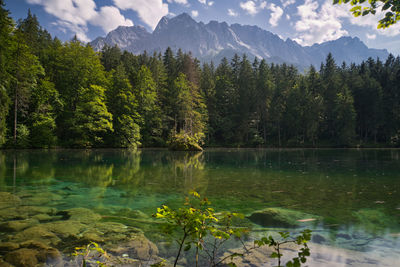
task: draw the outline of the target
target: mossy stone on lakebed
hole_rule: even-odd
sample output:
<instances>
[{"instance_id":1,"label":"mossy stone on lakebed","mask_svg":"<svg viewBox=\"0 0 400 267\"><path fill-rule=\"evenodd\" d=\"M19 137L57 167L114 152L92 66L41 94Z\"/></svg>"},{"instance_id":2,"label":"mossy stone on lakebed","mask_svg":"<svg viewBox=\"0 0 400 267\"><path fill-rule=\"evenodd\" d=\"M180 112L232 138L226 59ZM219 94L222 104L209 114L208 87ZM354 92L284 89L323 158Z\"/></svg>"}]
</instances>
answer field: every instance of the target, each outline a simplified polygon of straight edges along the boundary
<instances>
[{"instance_id":1,"label":"mossy stone on lakebed","mask_svg":"<svg viewBox=\"0 0 400 267\"><path fill-rule=\"evenodd\" d=\"M0 209L13 206L18 205L21 203L21 199L19 197L7 192L0 192Z\"/></svg>"},{"instance_id":2,"label":"mossy stone on lakebed","mask_svg":"<svg viewBox=\"0 0 400 267\"><path fill-rule=\"evenodd\" d=\"M248 219L254 223L260 225L264 227L297 227L305 225L308 223L320 220L321 217L313 215L299 211L281 208L274 207L272 208L268 208L261 210L253 212L250 216L247 216Z\"/></svg>"},{"instance_id":3,"label":"mossy stone on lakebed","mask_svg":"<svg viewBox=\"0 0 400 267\"><path fill-rule=\"evenodd\" d=\"M360 209L360 210L353 212L353 216L361 226L370 231L375 232L385 231L386 229L391 227L398 226L400 222L399 220L397 220L393 217L387 216L384 211L383 211L379 209Z\"/></svg>"},{"instance_id":4,"label":"mossy stone on lakebed","mask_svg":"<svg viewBox=\"0 0 400 267\"><path fill-rule=\"evenodd\" d=\"M0 224L0 231L7 232L18 232L23 230L29 227L39 224L39 221L35 219L27 219L25 220L12 220L7 222L1 223Z\"/></svg>"}]
</instances>

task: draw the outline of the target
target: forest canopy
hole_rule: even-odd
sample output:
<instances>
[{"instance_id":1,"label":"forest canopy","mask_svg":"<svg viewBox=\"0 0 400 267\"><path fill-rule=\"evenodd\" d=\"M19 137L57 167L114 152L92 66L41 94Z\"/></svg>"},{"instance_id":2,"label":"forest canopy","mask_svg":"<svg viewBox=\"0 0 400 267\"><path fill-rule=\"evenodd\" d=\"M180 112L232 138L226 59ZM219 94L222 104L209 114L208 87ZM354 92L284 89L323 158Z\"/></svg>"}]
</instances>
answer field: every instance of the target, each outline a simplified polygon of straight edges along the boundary
<instances>
[{"instance_id":1,"label":"forest canopy","mask_svg":"<svg viewBox=\"0 0 400 267\"><path fill-rule=\"evenodd\" d=\"M313 66L301 74L294 66L285 64L270 64L266 60L250 59L245 55L236 55L231 59L224 59L216 65L212 62L202 64L189 53L169 48L163 53L133 55L116 47L105 46L101 52L95 52L89 45L82 43L75 38L65 43L53 37L39 25L37 17L29 12L26 18L15 23L0 0L0 113L0 146L23 148L74 147L165 147L172 141L182 139L207 146L252 147L295 147L379 145L400 146L400 58L391 55L386 59L369 59L359 64L340 64L329 54L318 70Z\"/></svg>"}]
</instances>

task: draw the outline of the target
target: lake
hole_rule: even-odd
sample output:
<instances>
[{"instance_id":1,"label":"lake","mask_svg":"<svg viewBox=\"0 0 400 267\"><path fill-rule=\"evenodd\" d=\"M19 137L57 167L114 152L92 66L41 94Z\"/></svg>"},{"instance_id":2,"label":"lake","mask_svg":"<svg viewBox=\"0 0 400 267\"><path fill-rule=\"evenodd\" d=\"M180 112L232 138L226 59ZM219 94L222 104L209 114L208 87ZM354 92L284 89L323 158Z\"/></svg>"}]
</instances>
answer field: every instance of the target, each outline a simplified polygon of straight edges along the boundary
<instances>
[{"instance_id":1,"label":"lake","mask_svg":"<svg viewBox=\"0 0 400 267\"><path fill-rule=\"evenodd\" d=\"M151 216L162 203L174 207L180 206L189 191L194 190L207 197L218 212L224 210L244 213L246 217L245 225L251 227L252 231L246 242L252 243L252 239L283 230L297 233L306 228L313 230L309 266L396 266L400 252L400 150L382 149L317 149L268 150L264 149L209 149L201 153L172 152L165 150L60 150L38 151L0 151L0 249L0 253L6 260L23 248L31 251L39 261L38 246L31 239L47 245L47 255L57 254L59 250L64 256L73 251L74 247L93 240L101 244L112 253L143 260L159 257L170 259L176 251L174 243L163 235L158 224ZM252 256L250 262L240 262L244 266L269 266L275 262L261 256ZM277 215L272 220L262 216L266 211ZM191 266L190 259L185 259L181 264ZM232 250L238 244L233 242L226 248ZM132 246L141 246L147 249L133 249ZM288 249L288 258L294 251ZM129 243L133 236L136 241Z\"/></svg>"}]
</instances>

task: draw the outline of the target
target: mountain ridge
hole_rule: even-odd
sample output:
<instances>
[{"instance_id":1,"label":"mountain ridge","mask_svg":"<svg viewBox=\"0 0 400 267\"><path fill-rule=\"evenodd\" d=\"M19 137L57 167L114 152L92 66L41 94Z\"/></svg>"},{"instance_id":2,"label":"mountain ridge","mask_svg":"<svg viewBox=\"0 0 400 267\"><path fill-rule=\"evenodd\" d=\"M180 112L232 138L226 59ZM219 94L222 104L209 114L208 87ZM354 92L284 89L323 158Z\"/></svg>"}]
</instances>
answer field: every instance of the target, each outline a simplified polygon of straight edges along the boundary
<instances>
[{"instance_id":1,"label":"mountain ridge","mask_svg":"<svg viewBox=\"0 0 400 267\"><path fill-rule=\"evenodd\" d=\"M172 18L162 17L153 32L149 33L143 26L120 26L103 37L97 38L89 43L96 51L100 51L105 44L112 46L117 45L122 49L137 54L143 53L145 50L150 53L155 52L164 52L168 46L175 52L180 49L185 52L190 52L201 61L213 61L218 62L224 57L232 57L235 53L246 54L250 57L263 58L272 63L286 63L305 68L311 65L317 66L324 61L328 53L332 53L337 62L358 63L370 57L375 58L386 58L389 54L386 49L379 49L369 48L357 37L344 36L338 39L308 46L303 46L289 38L283 40L278 35L254 25L242 25L237 23L229 25L225 22L220 22L212 20L206 24L202 22L197 22L186 12Z\"/></svg>"}]
</instances>

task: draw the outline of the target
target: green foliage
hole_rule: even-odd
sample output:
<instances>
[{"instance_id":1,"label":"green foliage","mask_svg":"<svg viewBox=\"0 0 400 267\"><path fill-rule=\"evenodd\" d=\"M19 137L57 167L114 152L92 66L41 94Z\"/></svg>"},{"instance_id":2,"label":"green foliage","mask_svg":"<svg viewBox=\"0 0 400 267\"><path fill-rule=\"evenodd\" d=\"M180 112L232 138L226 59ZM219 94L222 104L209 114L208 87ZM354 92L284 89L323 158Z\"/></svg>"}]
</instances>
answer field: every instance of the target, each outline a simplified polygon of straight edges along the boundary
<instances>
[{"instance_id":1,"label":"green foliage","mask_svg":"<svg viewBox=\"0 0 400 267\"><path fill-rule=\"evenodd\" d=\"M209 261L210 266L215 266L223 262L216 257L219 247L232 236L240 237L245 230L241 228L232 228L232 217L242 216L238 214L226 212L222 213L217 213L210 206L211 202L207 198L203 198L196 192L192 191L186 199L184 205L176 210L172 209L165 205L157 209L157 213L153 217L164 219L167 223L166 232L171 233L175 230L179 231L182 235L177 241L179 245L178 253L175 259L174 266L178 263L182 250L189 251L193 246L196 250L195 259L197 267L199 263L199 255L200 251L205 251ZM207 244L207 236L213 237L212 245ZM237 255L231 255L233 259Z\"/></svg>"},{"instance_id":2,"label":"green foliage","mask_svg":"<svg viewBox=\"0 0 400 267\"><path fill-rule=\"evenodd\" d=\"M136 83L135 92L136 98L138 102L138 112L141 116L140 126L141 134L143 141L142 143L145 145L151 145L156 144L158 139L162 136L161 121L161 110L158 104L158 98L156 88L156 84L153 79L150 69L145 66L142 66L139 71L136 78Z\"/></svg>"},{"instance_id":3,"label":"green foliage","mask_svg":"<svg viewBox=\"0 0 400 267\"><path fill-rule=\"evenodd\" d=\"M282 266L281 263L281 258L283 255L281 252L281 246L288 243L293 243L302 247L299 249L298 256L287 262L285 266L290 267L298 267L302 264L306 263L306 257L310 255L310 250L308 247L307 242L311 240L311 230L306 229L301 232L301 234L295 237L291 237L289 232L279 232L280 238L281 236L281 241L275 240L271 235L254 241L255 246L260 247L266 245L274 248L275 252L272 253L270 257L278 259L278 267Z\"/></svg>"},{"instance_id":4,"label":"green foliage","mask_svg":"<svg viewBox=\"0 0 400 267\"><path fill-rule=\"evenodd\" d=\"M6 139L6 134L7 130L6 125L6 119L8 114L9 104L9 99L5 89L1 84L0 87L0 147L5 143Z\"/></svg>"},{"instance_id":5,"label":"green foliage","mask_svg":"<svg viewBox=\"0 0 400 267\"><path fill-rule=\"evenodd\" d=\"M399 1L395 0L369 0L367 4L365 0L333 0L333 4L341 4L345 3L345 4L349 3L353 6L350 10L354 17L363 16L370 15L368 14L376 15L377 9L384 13L384 18L380 19L377 28L387 28L397 23L400 19L400 5Z\"/></svg>"},{"instance_id":6,"label":"green foliage","mask_svg":"<svg viewBox=\"0 0 400 267\"><path fill-rule=\"evenodd\" d=\"M34 114L31 118L33 122L31 130L31 146L35 148L50 148L56 145L57 140L55 134L56 125L53 117L40 114Z\"/></svg>"},{"instance_id":7,"label":"green foliage","mask_svg":"<svg viewBox=\"0 0 400 267\"><path fill-rule=\"evenodd\" d=\"M53 83L47 80L40 80L39 84L32 91L30 113L31 142L31 146L37 148L47 148L55 146L57 141L56 132L56 112L62 108L62 103L59 98L59 95Z\"/></svg>"},{"instance_id":8,"label":"green foliage","mask_svg":"<svg viewBox=\"0 0 400 267\"><path fill-rule=\"evenodd\" d=\"M112 114L108 112L104 99L105 99L104 88L96 85L92 85L88 88L82 89L76 105L76 110L70 124L71 124L70 129L73 137L72 142L73 146L84 147L90 147L102 144L104 135L109 132L113 132L112 119Z\"/></svg>"},{"instance_id":9,"label":"green foliage","mask_svg":"<svg viewBox=\"0 0 400 267\"><path fill-rule=\"evenodd\" d=\"M75 263L79 266L84 267L88 266L92 266L107 267L106 262L109 257L106 251L100 247L97 243L93 242L92 242L86 246L80 247L76 247L74 253L72 253L72 256L75 257Z\"/></svg>"},{"instance_id":10,"label":"green foliage","mask_svg":"<svg viewBox=\"0 0 400 267\"><path fill-rule=\"evenodd\" d=\"M202 198L197 192L191 191L186 199L183 205L177 209L172 209L166 205L162 205L153 216L157 218L164 219L167 223L165 229L166 233L171 234L175 231L180 232L180 237L176 240L179 246L178 252L173 266L176 266L180 258L182 250L187 251L195 248L195 258L196 266L198 266L200 252L204 252L209 266L217 266L223 264L230 266L236 266L233 260L237 257L244 257L249 254L255 249L265 246L273 247L275 251L269 257L278 259L278 266L281 266L281 246L288 243L293 243L303 247L298 251L298 256L287 262L286 266L299 266L306 261L306 257L311 255L307 243L311 238L311 230L303 230L300 235L293 237L287 232L279 232L282 241L277 241L271 236L265 237L259 240L255 240L253 247L248 248L241 239L248 229L240 227L233 227L232 220L236 217L243 219L243 215L237 213L223 212L217 212L210 206L211 202L206 198ZM234 252L224 257L219 256L222 245L232 237L239 239L243 246L243 253Z\"/></svg>"},{"instance_id":11,"label":"green foliage","mask_svg":"<svg viewBox=\"0 0 400 267\"><path fill-rule=\"evenodd\" d=\"M113 117L114 133L109 138L112 145L119 147L127 147L136 148L140 143L140 125L139 127L141 117L138 113L138 104L132 87L127 76L123 66L119 65L111 74L111 87L107 92L107 106Z\"/></svg>"},{"instance_id":12,"label":"green foliage","mask_svg":"<svg viewBox=\"0 0 400 267\"><path fill-rule=\"evenodd\" d=\"M177 151L201 151L203 150L201 146L202 142L204 138L204 134L200 133L197 133L192 136L184 132L180 132L171 136L170 140L168 142L169 149Z\"/></svg>"},{"instance_id":13,"label":"green foliage","mask_svg":"<svg viewBox=\"0 0 400 267\"><path fill-rule=\"evenodd\" d=\"M29 142L23 142L29 147L77 146L84 147L105 146L109 147L166 146L181 150L199 150L200 146L259 147L275 147L362 146L366 144L398 146L398 134L400 130L400 109L399 84L400 57L389 56L385 61L369 59L359 64L337 66L332 55L328 55L318 72L312 65L307 73L300 74L295 67L285 64L277 65L256 59L252 62L245 56L236 55L229 61L225 57L215 69L213 64L205 64L200 68L198 60L180 50L175 54L171 48L167 49L162 57L161 53L136 55L113 47L105 46L100 54L76 39L63 43L56 38L52 39L49 33L40 26L35 15L28 12L28 16L15 25L1 0L0 20L0 146L4 143L10 147L17 143L17 126L22 123L30 131ZM394 14L396 1L352 1L357 12L359 4L383 9ZM351 1L335 1L335 3L347 3Z\"/></svg>"},{"instance_id":14,"label":"green foliage","mask_svg":"<svg viewBox=\"0 0 400 267\"><path fill-rule=\"evenodd\" d=\"M60 95L60 99L64 104L57 117L58 134L64 145L72 146L87 147L101 144L105 133L112 130L112 126L111 115L108 111L105 105L105 89L107 82L103 68L99 57L90 46L84 46L78 40L73 40L57 47L53 81Z\"/></svg>"},{"instance_id":15,"label":"green foliage","mask_svg":"<svg viewBox=\"0 0 400 267\"><path fill-rule=\"evenodd\" d=\"M17 137L15 147L18 148L22 148L29 147L30 141L30 132L27 126L23 124L18 124L17 127Z\"/></svg>"}]
</instances>

